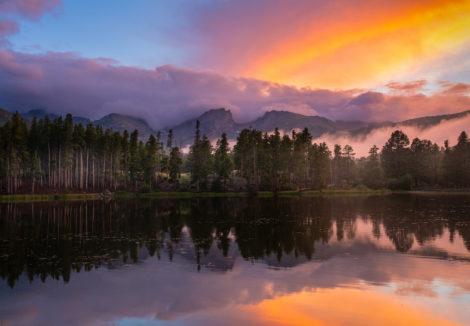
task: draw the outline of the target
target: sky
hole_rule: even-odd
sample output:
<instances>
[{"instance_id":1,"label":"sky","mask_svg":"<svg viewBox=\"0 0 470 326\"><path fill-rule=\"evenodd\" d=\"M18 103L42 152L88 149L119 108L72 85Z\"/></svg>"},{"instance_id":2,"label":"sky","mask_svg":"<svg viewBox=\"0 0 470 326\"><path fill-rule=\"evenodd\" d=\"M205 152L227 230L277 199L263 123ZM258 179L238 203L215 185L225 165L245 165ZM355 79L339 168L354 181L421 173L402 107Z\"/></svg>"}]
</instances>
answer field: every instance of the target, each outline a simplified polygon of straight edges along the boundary
<instances>
[{"instance_id":1,"label":"sky","mask_svg":"<svg viewBox=\"0 0 470 326\"><path fill-rule=\"evenodd\" d=\"M147 119L154 128L162 128L195 116L209 109L224 107L232 110L235 119L241 122L251 120L272 109L287 110L310 115L319 115L334 119L377 121L396 121L427 115L459 112L470 108L470 0L389 1L385 0L335 1L307 0L142 0L135 1L86 0L0 0L0 106L9 110L43 109L55 113L70 113L95 119L112 112L136 115Z\"/></svg>"}]
</instances>

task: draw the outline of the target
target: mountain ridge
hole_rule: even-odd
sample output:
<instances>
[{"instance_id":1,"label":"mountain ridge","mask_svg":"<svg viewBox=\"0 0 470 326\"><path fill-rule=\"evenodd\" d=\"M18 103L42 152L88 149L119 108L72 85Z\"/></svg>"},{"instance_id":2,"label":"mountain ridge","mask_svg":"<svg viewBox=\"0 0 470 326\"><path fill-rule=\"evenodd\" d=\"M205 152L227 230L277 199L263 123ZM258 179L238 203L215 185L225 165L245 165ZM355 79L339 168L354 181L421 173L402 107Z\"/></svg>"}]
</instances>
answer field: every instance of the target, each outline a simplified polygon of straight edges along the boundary
<instances>
[{"instance_id":1,"label":"mountain ridge","mask_svg":"<svg viewBox=\"0 0 470 326\"><path fill-rule=\"evenodd\" d=\"M361 121L333 120L319 116L308 116L288 111L278 111L274 110L265 112L262 116L250 122L244 123L239 123L234 120L230 110L223 108L219 108L206 111L198 116L171 127L160 130L155 130L143 119L135 116L112 113L106 115L99 119L93 121L83 117L74 117L74 123L78 123L100 125L105 129L110 129L121 132L125 130L131 132L136 129L139 131L139 138L145 141L151 134L156 135L159 131L164 142L170 129L173 133L174 145L185 147L192 144L196 122L199 119L201 135L205 135L211 140L218 139L224 131L230 140L236 139L240 131L245 128L253 128L265 132L271 132L276 128L286 133L295 130L300 130L308 128L313 138L317 138L324 134L334 134L338 132L345 132L353 137L366 135L375 129L387 127L399 128L405 126L409 126L424 129L437 125L444 121L462 118L470 115L470 110L449 114L418 117L398 122L377 122L373 123ZM32 110L21 114L29 123L34 116L41 118L47 115L53 119L59 116L40 110ZM0 108L0 126L10 119L13 113Z\"/></svg>"}]
</instances>

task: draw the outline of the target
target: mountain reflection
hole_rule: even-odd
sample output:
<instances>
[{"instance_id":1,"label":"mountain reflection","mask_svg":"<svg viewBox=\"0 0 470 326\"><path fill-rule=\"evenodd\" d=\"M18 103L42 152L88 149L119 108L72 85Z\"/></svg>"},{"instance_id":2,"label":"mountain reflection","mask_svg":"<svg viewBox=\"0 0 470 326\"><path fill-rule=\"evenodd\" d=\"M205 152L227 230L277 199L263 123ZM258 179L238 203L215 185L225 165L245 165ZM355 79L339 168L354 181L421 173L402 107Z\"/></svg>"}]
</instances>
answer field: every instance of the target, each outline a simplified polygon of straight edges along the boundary
<instances>
[{"instance_id":1,"label":"mountain reflection","mask_svg":"<svg viewBox=\"0 0 470 326\"><path fill-rule=\"evenodd\" d=\"M290 267L312 259L327 259L335 255L339 249L331 243L340 244L357 239L363 224L372 225L371 229L366 231L377 247L382 239L389 239L396 251L411 254L413 247L440 239L451 245L457 235L462 238L467 251L470 250L470 198L465 196L431 196L391 195L393 196L312 198L229 198L141 201L87 201L22 204L0 204L0 274L12 288L23 273L31 280L38 278L44 281L49 277L69 282L72 272L88 271L103 266L115 268L125 264L140 262L149 255L171 261L178 255L192 262L198 271L203 266L216 270L227 270L232 268L234 258L238 255L249 261L262 261L273 267ZM425 255L444 257L450 254L444 249L425 251ZM319 246L330 248L320 253L316 252Z\"/></svg>"}]
</instances>

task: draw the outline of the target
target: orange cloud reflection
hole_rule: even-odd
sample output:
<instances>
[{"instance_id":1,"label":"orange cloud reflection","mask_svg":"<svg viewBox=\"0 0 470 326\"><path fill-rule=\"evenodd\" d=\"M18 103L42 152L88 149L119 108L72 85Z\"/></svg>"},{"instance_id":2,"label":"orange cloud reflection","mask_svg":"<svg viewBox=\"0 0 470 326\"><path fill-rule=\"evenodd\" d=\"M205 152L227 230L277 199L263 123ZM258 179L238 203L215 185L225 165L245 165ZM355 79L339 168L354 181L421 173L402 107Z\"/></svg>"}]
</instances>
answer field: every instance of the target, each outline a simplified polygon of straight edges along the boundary
<instances>
[{"instance_id":1,"label":"orange cloud reflection","mask_svg":"<svg viewBox=\"0 0 470 326\"><path fill-rule=\"evenodd\" d=\"M254 324L283 326L320 325L424 325L428 326L437 325L441 326L450 325L461 325L457 321L453 321L428 308L419 307L419 303L413 306L406 297L393 294L378 293L371 290L344 288L335 288L333 289L323 289L315 291L305 291L263 301L258 305L241 308L246 317L255 320Z\"/></svg>"}]
</instances>

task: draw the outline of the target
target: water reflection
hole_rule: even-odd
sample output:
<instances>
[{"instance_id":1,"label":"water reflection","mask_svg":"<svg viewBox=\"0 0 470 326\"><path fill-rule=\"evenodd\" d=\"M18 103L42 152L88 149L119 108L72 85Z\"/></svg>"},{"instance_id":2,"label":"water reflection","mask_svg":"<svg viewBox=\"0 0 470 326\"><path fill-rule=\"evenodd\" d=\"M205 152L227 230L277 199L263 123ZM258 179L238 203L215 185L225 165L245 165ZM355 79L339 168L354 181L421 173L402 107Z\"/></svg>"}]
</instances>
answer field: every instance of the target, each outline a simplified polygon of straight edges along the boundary
<instances>
[{"instance_id":1,"label":"water reflection","mask_svg":"<svg viewBox=\"0 0 470 326\"><path fill-rule=\"evenodd\" d=\"M431 324L439 321L470 322L463 312L470 301L470 196L426 196L392 195L394 196L272 199L243 198L107 202L88 202L9 204L0 204L0 275L4 280L0 287L0 316L14 324L98 324L107 322L134 324L138 321L148 323L170 319L181 324L218 324L231 312L232 320L246 316L245 324L311 325L317 323L332 323L326 313L336 308L338 317L357 311L359 315L349 324L360 324L363 316L371 323L375 319L355 306L378 301L383 302L371 311L387 310L392 315L407 301L408 324ZM350 302L352 311L344 305L334 308L330 306L336 300ZM291 310L282 317L275 313L281 306ZM447 305L451 310L437 313L439 305ZM53 312L66 311L59 319Z\"/></svg>"}]
</instances>

